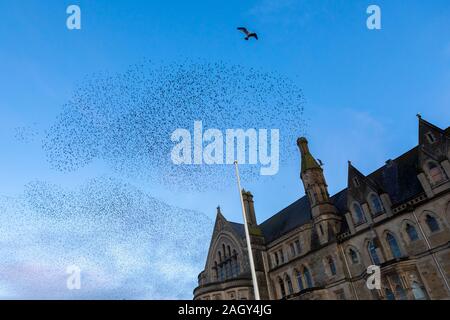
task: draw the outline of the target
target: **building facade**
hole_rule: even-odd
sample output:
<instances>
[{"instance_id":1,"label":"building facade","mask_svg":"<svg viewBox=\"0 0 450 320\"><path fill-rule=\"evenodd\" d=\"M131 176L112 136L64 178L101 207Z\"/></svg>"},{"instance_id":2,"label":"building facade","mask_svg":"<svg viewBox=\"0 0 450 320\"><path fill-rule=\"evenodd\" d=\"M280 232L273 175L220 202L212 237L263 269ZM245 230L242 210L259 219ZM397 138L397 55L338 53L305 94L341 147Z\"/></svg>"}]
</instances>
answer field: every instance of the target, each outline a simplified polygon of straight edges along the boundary
<instances>
[{"instance_id":1,"label":"building facade","mask_svg":"<svg viewBox=\"0 0 450 320\"><path fill-rule=\"evenodd\" d=\"M366 176L349 162L347 188L330 197L322 166L312 156L306 138L299 138L297 142L301 156L300 176L306 195L262 223L257 223L252 194L244 190L243 195L261 299L337 299L370 300L374 299L399 300L450 299L450 127L444 130L426 121L419 116L419 145L393 160L388 160L384 166ZM205 267L198 277L198 286L194 291L194 300L222 299L253 299L253 289L243 225L228 221L218 208L214 229ZM381 277L380 288L369 288L366 283L371 283L374 275L367 269L378 265Z\"/></svg>"}]
</instances>

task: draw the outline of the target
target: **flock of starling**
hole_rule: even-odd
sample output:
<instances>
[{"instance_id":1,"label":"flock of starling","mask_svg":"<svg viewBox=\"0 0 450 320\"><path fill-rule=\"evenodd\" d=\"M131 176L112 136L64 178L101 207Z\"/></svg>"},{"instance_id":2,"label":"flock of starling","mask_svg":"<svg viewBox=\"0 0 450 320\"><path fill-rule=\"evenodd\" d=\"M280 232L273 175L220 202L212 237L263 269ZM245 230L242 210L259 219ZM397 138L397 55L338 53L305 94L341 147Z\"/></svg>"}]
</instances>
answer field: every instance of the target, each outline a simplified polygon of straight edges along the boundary
<instances>
[{"instance_id":1,"label":"flock of starling","mask_svg":"<svg viewBox=\"0 0 450 320\"><path fill-rule=\"evenodd\" d=\"M184 276L198 272L203 267L212 228L212 220L202 213L178 208L160 201L124 180L141 179L173 189L201 191L207 189L217 189L229 183L236 183L232 165L176 165L171 162L170 154L174 144L169 137L178 127L192 131L194 121L201 120L205 129L280 129L280 166L297 154L295 142L298 135L305 132L303 113L304 98L301 89L290 79L273 72L264 71L242 65L196 60L187 60L168 63L154 63L148 60L130 67L125 72L92 74L86 78L63 107L52 126L40 137L48 162L53 169L62 172L74 172L96 161L103 161L117 174L117 178L99 177L87 182L77 190L66 190L45 182L33 182L27 185L24 194L16 199L0 198L0 241L5 245L0 249L1 265L13 264L10 257L21 255L32 261L43 261L51 259L54 267L63 272L68 264L79 264L89 278L99 277L106 283L118 283L122 293L129 284L131 292L140 286L154 298L191 298L185 294L195 286L195 279ZM261 179L258 166L244 166L240 168L242 181L248 182ZM35 141L39 134L33 128L18 128L15 134L17 140L25 142ZM43 250L26 251L25 245L17 249L14 243L28 243ZM246 39L258 39L258 35L241 27ZM112 290L110 298L122 298ZM17 218L11 221L9 216L14 213ZM144 285L139 282L143 279L149 279Z\"/></svg>"},{"instance_id":2,"label":"flock of starling","mask_svg":"<svg viewBox=\"0 0 450 320\"><path fill-rule=\"evenodd\" d=\"M124 73L94 75L86 80L67 103L44 139L44 148L49 162L54 169L65 172L75 171L97 159L103 160L123 176L136 177L182 190L202 190L216 188L235 181L233 168L229 165L174 165L169 157L174 144L170 138L173 131L179 128L188 129L192 134L194 121L202 120L204 129L215 128L223 132L227 129L280 129L280 166L297 154L295 143L296 137L304 131L303 110L304 99L301 89L291 80L273 72L260 71L250 67L219 62L189 61L161 64L148 61L132 66ZM254 181L261 178L258 165L242 167L241 172L244 181Z\"/></svg>"},{"instance_id":3,"label":"flock of starling","mask_svg":"<svg viewBox=\"0 0 450 320\"><path fill-rule=\"evenodd\" d=\"M166 204L133 185L115 178L100 177L86 182L77 189L70 190L42 181L29 182L22 196L15 198L0 197L0 273L5 276L0 278L1 285L20 290L25 297L34 290L32 281L38 281L34 286L43 288L41 292L34 292L41 298L84 298L101 293L90 298L141 298L146 294L152 293L152 298L159 299L171 298L188 299L193 288L196 284L195 277L185 276L199 271L203 266L214 222L203 213L182 209ZM66 268L71 265L77 265L82 271L82 290L67 290L65 286L67 277ZM38 273L48 264L53 269L42 274ZM27 267L27 272L14 272ZM32 274L36 274L38 278L28 279ZM115 293L115 287L120 288L120 292ZM143 292L134 292L141 287ZM52 283L58 288L51 288Z\"/></svg>"}]
</instances>

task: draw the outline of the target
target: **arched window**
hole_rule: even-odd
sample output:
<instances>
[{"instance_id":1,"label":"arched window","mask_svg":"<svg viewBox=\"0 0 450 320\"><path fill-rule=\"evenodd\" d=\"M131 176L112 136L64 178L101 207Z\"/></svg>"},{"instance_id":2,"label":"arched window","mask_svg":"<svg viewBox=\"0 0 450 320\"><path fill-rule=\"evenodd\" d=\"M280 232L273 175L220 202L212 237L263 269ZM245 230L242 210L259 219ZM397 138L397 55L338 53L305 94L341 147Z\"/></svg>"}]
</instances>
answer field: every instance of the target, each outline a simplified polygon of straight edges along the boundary
<instances>
[{"instance_id":1,"label":"arched window","mask_svg":"<svg viewBox=\"0 0 450 320\"><path fill-rule=\"evenodd\" d=\"M275 261L275 265L278 266L279 264L279 259L278 254L276 251L274 254Z\"/></svg>"},{"instance_id":2,"label":"arched window","mask_svg":"<svg viewBox=\"0 0 450 320\"><path fill-rule=\"evenodd\" d=\"M224 279L224 273L223 266L220 266L219 264L218 269L219 277L219 281L223 281Z\"/></svg>"},{"instance_id":3,"label":"arched window","mask_svg":"<svg viewBox=\"0 0 450 320\"><path fill-rule=\"evenodd\" d=\"M368 244L368 251L371 258L373 264L378 266L381 264L378 255L375 244L373 240L370 240Z\"/></svg>"},{"instance_id":4,"label":"arched window","mask_svg":"<svg viewBox=\"0 0 450 320\"><path fill-rule=\"evenodd\" d=\"M353 210L355 215L356 223L357 224L361 224L365 222L365 219L363 211L359 203L354 203L353 206Z\"/></svg>"},{"instance_id":5,"label":"arched window","mask_svg":"<svg viewBox=\"0 0 450 320\"><path fill-rule=\"evenodd\" d=\"M227 278L231 278L232 276L232 269L231 260L228 260L225 264L226 272L226 276Z\"/></svg>"},{"instance_id":6,"label":"arched window","mask_svg":"<svg viewBox=\"0 0 450 320\"><path fill-rule=\"evenodd\" d=\"M414 281L412 284L412 290L415 300L427 300L426 295L424 291L418 282Z\"/></svg>"},{"instance_id":7,"label":"arched window","mask_svg":"<svg viewBox=\"0 0 450 320\"><path fill-rule=\"evenodd\" d=\"M400 258L402 255L399 246L395 237L390 233L389 232L386 236L386 240L390 248L391 253L394 259L395 258Z\"/></svg>"},{"instance_id":8,"label":"arched window","mask_svg":"<svg viewBox=\"0 0 450 320\"><path fill-rule=\"evenodd\" d=\"M279 251L280 262L283 263L285 262L283 249L282 247Z\"/></svg>"},{"instance_id":9,"label":"arched window","mask_svg":"<svg viewBox=\"0 0 450 320\"><path fill-rule=\"evenodd\" d=\"M296 252L297 255L301 253L301 247L300 240L296 240L295 242L295 246Z\"/></svg>"},{"instance_id":10,"label":"arched window","mask_svg":"<svg viewBox=\"0 0 450 320\"><path fill-rule=\"evenodd\" d=\"M440 230L439 225L435 217L432 216L428 214L427 213L425 221L430 231L431 232L435 232Z\"/></svg>"},{"instance_id":11,"label":"arched window","mask_svg":"<svg viewBox=\"0 0 450 320\"><path fill-rule=\"evenodd\" d=\"M334 261L332 257L328 257L327 260L327 261L331 275L336 275L336 267Z\"/></svg>"},{"instance_id":12,"label":"arched window","mask_svg":"<svg viewBox=\"0 0 450 320\"><path fill-rule=\"evenodd\" d=\"M235 265L234 267L235 262L233 257L231 257L230 260L230 273L231 277L235 277Z\"/></svg>"},{"instance_id":13,"label":"arched window","mask_svg":"<svg viewBox=\"0 0 450 320\"><path fill-rule=\"evenodd\" d=\"M296 275L298 287L299 287L299 291L304 290L303 280L302 277L302 273L300 271L296 271Z\"/></svg>"},{"instance_id":14,"label":"arched window","mask_svg":"<svg viewBox=\"0 0 450 320\"><path fill-rule=\"evenodd\" d=\"M285 280L287 285L288 291L289 296L291 294L293 294L293 288L291 280L289 276L287 275L285 275Z\"/></svg>"},{"instance_id":15,"label":"arched window","mask_svg":"<svg viewBox=\"0 0 450 320\"><path fill-rule=\"evenodd\" d=\"M233 272L233 276L236 277L238 276L240 272L240 268L239 264L238 257L236 250L233 250L232 262Z\"/></svg>"},{"instance_id":16,"label":"arched window","mask_svg":"<svg viewBox=\"0 0 450 320\"><path fill-rule=\"evenodd\" d=\"M410 241L415 241L419 239L417 232L415 227L408 223L405 228L405 229Z\"/></svg>"},{"instance_id":17,"label":"arched window","mask_svg":"<svg viewBox=\"0 0 450 320\"><path fill-rule=\"evenodd\" d=\"M293 243L291 243L290 246L291 253L291 257L295 257L296 255L296 253L295 248Z\"/></svg>"},{"instance_id":18,"label":"arched window","mask_svg":"<svg viewBox=\"0 0 450 320\"><path fill-rule=\"evenodd\" d=\"M399 285L397 285L396 288L396 294L400 301L401 300L407 300L406 292L405 291L403 287Z\"/></svg>"},{"instance_id":19,"label":"arched window","mask_svg":"<svg viewBox=\"0 0 450 320\"><path fill-rule=\"evenodd\" d=\"M319 225L319 227L321 235L324 235L324 233L322 225Z\"/></svg>"},{"instance_id":20,"label":"arched window","mask_svg":"<svg viewBox=\"0 0 450 320\"><path fill-rule=\"evenodd\" d=\"M222 249L217 251L218 261L215 266L217 269L217 281L224 281L228 279L234 278L238 276L240 272L238 257L236 250L232 249L231 245L222 244L222 245L218 247Z\"/></svg>"},{"instance_id":21,"label":"arched window","mask_svg":"<svg viewBox=\"0 0 450 320\"><path fill-rule=\"evenodd\" d=\"M433 162L429 162L428 165L428 170L430 179L432 184L436 184L441 182L446 179L441 169L437 164Z\"/></svg>"},{"instance_id":22,"label":"arched window","mask_svg":"<svg viewBox=\"0 0 450 320\"><path fill-rule=\"evenodd\" d=\"M308 268L306 267L305 266L303 272L306 283L306 287L309 288L313 287L313 284L310 272Z\"/></svg>"},{"instance_id":23,"label":"arched window","mask_svg":"<svg viewBox=\"0 0 450 320\"><path fill-rule=\"evenodd\" d=\"M215 260L213 270L214 280L217 281L219 277L217 263Z\"/></svg>"},{"instance_id":24,"label":"arched window","mask_svg":"<svg viewBox=\"0 0 450 320\"><path fill-rule=\"evenodd\" d=\"M240 273L240 268L239 263L237 257L233 257L234 263L234 268L233 273L236 278Z\"/></svg>"},{"instance_id":25,"label":"arched window","mask_svg":"<svg viewBox=\"0 0 450 320\"><path fill-rule=\"evenodd\" d=\"M372 193L370 197L370 202L374 211L373 214L376 215L381 213L384 212L384 209L381 201L378 195Z\"/></svg>"},{"instance_id":26,"label":"arched window","mask_svg":"<svg viewBox=\"0 0 450 320\"><path fill-rule=\"evenodd\" d=\"M280 288L281 298L284 298L286 295L285 287L284 285L284 281L280 278L278 278L278 280Z\"/></svg>"},{"instance_id":27,"label":"arched window","mask_svg":"<svg viewBox=\"0 0 450 320\"><path fill-rule=\"evenodd\" d=\"M355 250L351 248L350 248L348 252L349 252L349 255L353 264L355 264L359 263L359 259L357 254Z\"/></svg>"},{"instance_id":28,"label":"arched window","mask_svg":"<svg viewBox=\"0 0 450 320\"><path fill-rule=\"evenodd\" d=\"M386 288L385 291L386 299L389 300L396 300L395 297L395 296L392 291L388 288Z\"/></svg>"}]
</instances>

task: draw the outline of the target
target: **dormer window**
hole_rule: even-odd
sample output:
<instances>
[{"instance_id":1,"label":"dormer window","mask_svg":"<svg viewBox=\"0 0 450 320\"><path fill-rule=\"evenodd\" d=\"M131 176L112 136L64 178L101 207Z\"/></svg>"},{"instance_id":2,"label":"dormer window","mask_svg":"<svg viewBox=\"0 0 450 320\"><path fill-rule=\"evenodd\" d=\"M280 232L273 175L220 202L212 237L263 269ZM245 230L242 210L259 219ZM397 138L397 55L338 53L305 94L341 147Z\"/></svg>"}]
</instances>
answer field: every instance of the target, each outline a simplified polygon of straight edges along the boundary
<instances>
[{"instance_id":1,"label":"dormer window","mask_svg":"<svg viewBox=\"0 0 450 320\"><path fill-rule=\"evenodd\" d=\"M428 174L432 184L437 184L445 180L445 177L443 172L439 166L439 165L434 162L432 162L430 161L427 166L428 166Z\"/></svg>"},{"instance_id":2,"label":"dormer window","mask_svg":"<svg viewBox=\"0 0 450 320\"><path fill-rule=\"evenodd\" d=\"M360 204L355 202L353 205L353 209L356 225L359 225L364 223L365 221L365 217L362 208Z\"/></svg>"},{"instance_id":3,"label":"dormer window","mask_svg":"<svg viewBox=\"0 0 450 320\"><path fill-rule=\"evenodd\" d=\"M384 209L380 198L377 194L373 193L370 196L370 203L373 211L373 215L375 216L380 214L384 212Z\"/></svg>"},{"instance_id":4,"label":"dormer window","mask_svg":"<svg viewBox=\"0 0 450 320\"><path fill-rule=\"evenodd\" d=\"M356 177L353 178L353 183L356 188L359 188L360 187L360 183L358 178Z\"/></svg>"},{"instance_id":5,"label":"dormer window","mask_svg":"<svg viewBox=\"0 0 450 320\"><path fill-rule=\"evenodd\" d=\"M429 132L427 133L425 134L427 135L425 135L429 143L430 144L434 144L436 141L436 139L433 133Z\"/></svg>"}]
</instances>

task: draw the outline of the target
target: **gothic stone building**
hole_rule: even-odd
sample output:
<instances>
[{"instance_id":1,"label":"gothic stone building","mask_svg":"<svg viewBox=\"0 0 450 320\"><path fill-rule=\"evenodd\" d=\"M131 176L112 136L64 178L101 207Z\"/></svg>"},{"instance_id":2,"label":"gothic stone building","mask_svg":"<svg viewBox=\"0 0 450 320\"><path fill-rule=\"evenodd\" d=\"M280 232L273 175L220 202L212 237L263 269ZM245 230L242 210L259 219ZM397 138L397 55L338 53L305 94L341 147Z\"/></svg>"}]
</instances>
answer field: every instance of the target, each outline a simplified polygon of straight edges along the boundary
<instances>
[{"instance_id":1,"label":"gothic stone building","mask_svg":"<svg viewBox=\"0 0 450 320\"><path fill-rule=\"evenodd\" d=\"M243 194L261 299L450 299L450 231L450 127L444 130L424 120L419 116L419 145L394 160L387 161L385 165L366 176L349 162L347 188L332 196L329 195L322 167L311 154L306 139L301 138L297 141L301 154L301 177L306 195L262 223L257 223L252 194L243 190ZM194 299L253 299L253 290L243 225L226 220L218 208L217 216L204 271L199 274L197 287L194 291ZM366 269L372 265L380 266L381 288L369 289L367 283L370 276Z\"/></svg>"}]
</instances>

